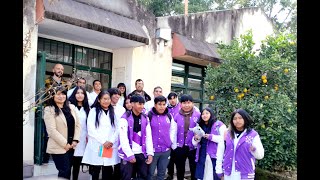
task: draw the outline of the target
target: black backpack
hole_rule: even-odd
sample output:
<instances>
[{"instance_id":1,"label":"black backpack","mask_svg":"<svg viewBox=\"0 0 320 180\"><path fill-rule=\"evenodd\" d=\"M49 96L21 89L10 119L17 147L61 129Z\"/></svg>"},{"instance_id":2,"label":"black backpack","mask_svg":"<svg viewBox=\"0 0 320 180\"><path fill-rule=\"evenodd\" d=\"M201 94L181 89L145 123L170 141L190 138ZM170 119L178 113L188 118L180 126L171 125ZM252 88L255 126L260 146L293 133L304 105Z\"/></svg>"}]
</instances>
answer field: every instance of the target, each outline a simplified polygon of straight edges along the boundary
<instances>
[{"instance_id":1,"label":"black backpack","mask_svg":"<svg viewBox=\"0 0 320 180\"><path fill-rule=\"evenodd\" d=\"M151 123L152 115L151 111L150 110L148 113L148 117ZM165 114L167 115L171 123L171 121L172 117L170 113Z\"/></svg>"}]
</instances>

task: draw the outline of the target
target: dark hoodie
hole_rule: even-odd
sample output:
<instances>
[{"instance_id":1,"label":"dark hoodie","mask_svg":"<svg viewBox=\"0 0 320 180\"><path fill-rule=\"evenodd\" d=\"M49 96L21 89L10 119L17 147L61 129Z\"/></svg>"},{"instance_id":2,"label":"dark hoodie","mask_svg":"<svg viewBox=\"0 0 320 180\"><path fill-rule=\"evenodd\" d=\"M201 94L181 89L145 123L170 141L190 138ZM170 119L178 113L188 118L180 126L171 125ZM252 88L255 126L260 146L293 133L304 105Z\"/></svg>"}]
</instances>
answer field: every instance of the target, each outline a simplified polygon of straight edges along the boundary
<instances>
[{"instance_id":1,"label":"dark hoodie","mask_svg":"<svg viewBox=\"0 0 320 180\"><path fill-rule=\"evenodd\" d=\"M144 97L146 103L147 102L151 100L151 98L144 90L142 93L142 97ZM130 97L136 94L141 95L136 91L138 90L135 90L128 95Z\"/></svg>"}]
</instances>

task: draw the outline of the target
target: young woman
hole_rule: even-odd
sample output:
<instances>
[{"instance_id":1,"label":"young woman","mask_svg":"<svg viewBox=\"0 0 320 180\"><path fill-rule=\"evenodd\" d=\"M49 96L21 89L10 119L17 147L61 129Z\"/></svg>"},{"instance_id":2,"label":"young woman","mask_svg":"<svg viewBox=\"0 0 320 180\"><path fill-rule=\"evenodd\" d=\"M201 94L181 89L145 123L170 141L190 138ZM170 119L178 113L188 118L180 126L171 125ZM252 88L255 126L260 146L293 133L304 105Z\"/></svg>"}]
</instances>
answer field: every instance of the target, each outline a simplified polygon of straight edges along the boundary
<instances>
[{"instance_id":1,"label":"young woman","mask_svg":"<svg viewBox=\"0 0 320 180\"><path fill-rule=\"evenodd\" d=\"M123 106L124 107L126 111L128 111L132 110L132 106L130 100L131 99L127 96L126 95Z\"/></svg>"},{"instance_id":2,"label":"young woman","mask_svg":"<svg viewBox=\"0 0 320 180\"><path fill-rule=\"evenodd\" d=\"M118 88L120 92L120 96L119 100L117 104L120 104L118 105L123 106L125 98L127 95L126 89L126 85L124 83L120 83L117 85L117 89Z\"/></svg>"},{"instance_id":3,"label":"young woman","mask_svg":"<svg viewBox=\"0 0 320 180\"><path fill-rule=\"evenodd\" d=\"M108 91L101 91L98 95L89 113L87 121L88 135L88 142L83 156L82 163L90 164L90 168L89 172L92 176L92 180L98 180L100 171L102 167L102 179L105 180L110 179L115 180L120 179L119 165L120 159L117 152L119 141L118 142L119 137L118 124L113 107L111 104L111 99L110 95ZM111 156L105 157L101 155L102 150L110 152Z\"/></svg>"},{"instance_id":4,"label":"young woman","mask_svg":"<svg viewBox=\"0 0 320 180\"><path fill-rule=\"evenodd\" d=\"M230 127L224 136L225 140L226 146L219 146L221 149L221 153L218 153L217 162L217 173L221 178L224 174L224 180L239 180L243 179L250 180L254 180L255 174L255 160L264 158L264 149L260 139L259 134L255 130L250 127L253 121L251 117L244 109L238 109L231 113ZM224 172L222 172L222 163L223 161Z\"/></svg>"},{"instance_id":5,"label":"young woman","mask_svg":"<svg viewBox=\"0 0 320 180\"><path fill-rule=\"evenodd\" d=\"M78 180L79 172L82 159L85 149L87 142L87 117L89 113L90 109L89 107L87 94L84 87L78 86L77 86L72 93L69 98L69 102L74 105L75 105L76 109L76 111L80 119L81 129L80 139L78 144L76 148L75 147L73 162L72 174L73 180Z\"/></svg>"},{"instance_id":6,"label":"young woman","mask_svg":"<svg viewBox=\"0 0 320 180\"><path fill-rule=\"evenodd\" d=\"M51 154L53 160L58 171L58 177L63 178L70 179L72 162L74 151L79 141L81 128L79 118L76 112L74 104L70 104L66 101L67 97L67 92L64 87L58 85L51 100L50 98L49 105L44 110L44 119L49 138L47 145L47 153Z\"/></svg>"},{"instance_id":7,"label":"young woman","mask_svg":"<svg viewBox=\"0 0 320 180\"><path fill-rule=\"evenodd\" d=\"M216 165L217 150L218 144L223 146L223 137L226 127L224 123L216 119L214 115L212 110L208 107L207 107L202 110L200 118L198 122L199 126L204 130L205 134L202 138L195 135L192 141L193 145L197 146L196 157L195 162L196 160L196 164L195 179L207 179L209 177L214 177L209 179L219 180L220 179L217 175L214 169ZM210 158L213 166L205 167L205 162L208 154ZM210 172L210 175L205 173L205 168L209 168L206 172ZM205 174L207 177L204 177Z\"/></svg>"}]
</instances>

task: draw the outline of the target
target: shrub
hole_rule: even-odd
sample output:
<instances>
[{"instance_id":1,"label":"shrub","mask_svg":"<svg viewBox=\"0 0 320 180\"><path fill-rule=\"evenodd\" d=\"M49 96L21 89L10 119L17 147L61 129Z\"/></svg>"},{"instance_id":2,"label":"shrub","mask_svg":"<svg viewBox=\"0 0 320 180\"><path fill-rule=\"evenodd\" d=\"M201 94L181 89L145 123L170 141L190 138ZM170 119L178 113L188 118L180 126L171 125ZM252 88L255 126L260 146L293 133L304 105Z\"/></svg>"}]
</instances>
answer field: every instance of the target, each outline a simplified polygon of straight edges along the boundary
<instances>
[{"instance_id":1,"label":"shrub","mask_svg":"<svg viewBox=\"0 0 320 180\"><path fill-rule=\"evenodd\" d=\"M219 44L219 52L223 60L222 64L216 67L212 67L209 65L206 69L206 77L205 77L207 93L208 97L215 96L212 106L218 118L227 124L230 122L230 114L234 109L241 108L246 109L254 119L253 127L260 135L262 143L265 149L265 155L263 159L258 161L257 166L267 170L278 171L296 169L297 155L296 151L297 145L297 87L296 50L296 38L291 34L279 34L269 37L262 43L260 51L253 50L252 31L249 32L232 41L230 45Z\"/></svg>"}]
</instances>

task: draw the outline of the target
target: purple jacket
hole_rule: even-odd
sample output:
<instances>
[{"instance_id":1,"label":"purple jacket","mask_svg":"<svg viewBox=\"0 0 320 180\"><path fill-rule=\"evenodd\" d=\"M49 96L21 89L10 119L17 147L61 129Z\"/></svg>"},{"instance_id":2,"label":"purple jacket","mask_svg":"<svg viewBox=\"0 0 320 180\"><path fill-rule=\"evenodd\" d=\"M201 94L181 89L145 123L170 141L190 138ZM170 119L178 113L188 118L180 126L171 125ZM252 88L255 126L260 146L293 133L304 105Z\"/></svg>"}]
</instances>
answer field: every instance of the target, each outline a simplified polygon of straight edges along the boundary
<instances>
[{"instance_id":1,"label":"purple jacket","mask_svg":"<svg viewBox=\"0 0 320 180\"><path fill-rule=\"evenodd\" d=\"M184 138L184 116L181 114L179 113L174 116L174 119L177 124L177 147L182 147L185 145L189 146L190 151L191 150L195 149L192 143L192 139L194 135L192 131L188 130L188 132L186 138ZM196 123L200 117L200 112L199 112L194 109L193 108L193 112L190 118L190 123L188 129L196 126Z\"/></svg>"},{"instance_id":2,"label":"purple jacket","mask_svg":"<svg viewBox=\"0 0 320 180\"><path fill-rule=\"evenodd\" d=\"M173 118L176 114L178 114L181 107L180 108L180 103L177 103L176 106L173 107L169 105L167 107L169 111L169 114L170 112Z\"/></svg>"},{"instance_id":3,"label":"purple jacket","mask_svg":"<svg viewBox=\"0 0 320 180\"><path fill-rule=\"evenodd\" d=\"M218 120L212 125L211 129L209 137L208 136L207 146L206 150L209 155L211 158L215 158L217 157L216 152L217 154L217 148L218 144L215 142L211 141L212 137L212 135L220 135L219 130L219 129L224 123ZM199 142L197 145L196 157L195 162L198 162L199 154L201 146Z\"/></svg>"},{"instance_id":4,"label":"purple jacket","mask_svg":"<svg viewBox=\"0 0 320 180\"><path fill-rule=\"evenodd\" d=\"M170 137L170 128L171 124L169 119L167 115L168 111L167 108L164 113L165 114L159 115L155 113L157 112L154 112L154 108L153 107L151 111L152 117L150 123L151 126L152 138L154 150L154 152L164 152L170 150L172 143Z\"/></svg>"},{"instance_id":5,"label":"purple jacket","mask_svg":"<svg viewBox=\"0 0 320 180\"><path fill-rule=\"evenodd\" d=\"M142 151L145 157L147 157L146 148L146 126L148 125L148 121L146 117L142 112L141 115L141 137ZM133 133L134 120L132 114L132 110L127 118L127 112L126 114L125 112L121 118L123 118L127 120L128 122L128 138L130 147L132 148L133 135L134 131ZM118 151L119 155L119 157L127 161L129 161L135 157L133 156L127 157L127 156L123 151L121 147L121 142L119 137L120 146Z\"/></svg>"},{"instance_id":6,"label":"purple jacket","mask_svg":"<svg viewBox=\"0 0 320 180\"><path fill-rule=\"evenodd\" d=\"M241 178L243 179L247 179L249 178L254 179L255 171L255 157L251 154L250 150L249 150L252 143L253 138L258 134L255 130L252 129L249 133L245 132L240 139L237 145L236 151L234 154L234 141L230 136L230 131L228 131L226 138L226 147L224 155L223 166L223 170L225 175L230 175L232 170L232 161L234 157L235 159L235 171L240 172L241 174ZM235 153L235 158L234 156Z\"/></svg>"}]
</instances>

